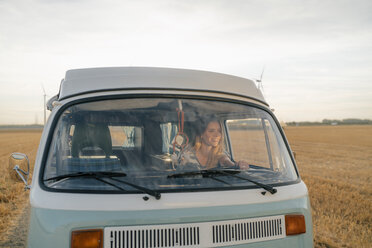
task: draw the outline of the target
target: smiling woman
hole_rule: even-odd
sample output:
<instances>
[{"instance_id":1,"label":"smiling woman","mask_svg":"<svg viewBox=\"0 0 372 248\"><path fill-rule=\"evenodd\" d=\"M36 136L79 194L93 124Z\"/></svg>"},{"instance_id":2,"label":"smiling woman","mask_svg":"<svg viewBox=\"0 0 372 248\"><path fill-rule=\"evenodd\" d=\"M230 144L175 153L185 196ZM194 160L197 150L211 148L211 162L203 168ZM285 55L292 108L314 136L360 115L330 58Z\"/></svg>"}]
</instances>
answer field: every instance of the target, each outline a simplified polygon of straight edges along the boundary
<instances>
[{"instance_id":1,"label":"smiling woman","mask_svg":"<svg viewBox=\"0 0 372 248\"><path fill-rule=\"evenodd\" d=\"M196 133L195 134L194 143L189 146L180 154L179 169L183 170L191 165L191 167L202 169L209 169L219 167L247 169L249 168L249 164L243 161L233 162L224 148L223 144L225 144L224 137L221 126L220 121L216 118L209 119L203 119L197 122L195 126Z\"/></svg>"}]
</instances>

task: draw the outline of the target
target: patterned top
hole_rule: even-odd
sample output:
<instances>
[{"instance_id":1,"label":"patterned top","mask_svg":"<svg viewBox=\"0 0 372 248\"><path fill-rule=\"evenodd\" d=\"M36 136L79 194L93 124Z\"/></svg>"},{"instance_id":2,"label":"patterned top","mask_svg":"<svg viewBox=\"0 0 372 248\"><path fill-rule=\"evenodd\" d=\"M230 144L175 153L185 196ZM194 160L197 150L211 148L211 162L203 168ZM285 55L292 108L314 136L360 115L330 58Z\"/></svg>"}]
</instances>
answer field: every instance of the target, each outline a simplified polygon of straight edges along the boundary
<instances>
[{"instance_id":1,"label":"patterned top","mask_svg":"<svg viewBox=\"0 0 372 248\"><path fill-rule=\"evenodd\" d=\"M181 153L179 157L178 165L178 169L183 170L198 170L205 169L205 166L202 166L199 161L196 155L196 152L194 148L190 146L187 146Z\"/></svg>"}]
</instances>

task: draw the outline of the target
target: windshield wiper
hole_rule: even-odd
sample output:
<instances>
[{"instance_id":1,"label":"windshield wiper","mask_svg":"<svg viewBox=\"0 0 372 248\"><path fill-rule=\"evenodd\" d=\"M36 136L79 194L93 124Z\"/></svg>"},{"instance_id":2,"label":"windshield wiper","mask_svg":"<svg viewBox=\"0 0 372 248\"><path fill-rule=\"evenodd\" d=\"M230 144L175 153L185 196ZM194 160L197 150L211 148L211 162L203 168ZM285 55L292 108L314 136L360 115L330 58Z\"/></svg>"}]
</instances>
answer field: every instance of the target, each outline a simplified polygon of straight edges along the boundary
<instances>
[{"instance_id":1,"label":"windshield wiper","mask_svg":"<svg viewBox=\"0 0 372 248\"><path fill-rule=\"evenodd\" d=\"M114 177L123 177L127 176L127 174L123 172L78 172L76 173L66 174L58 176L45 179L43 180L46 181L53 181L51 180L58 181L68 178L77 178L81 177L86 178L93 178L100 181L110 185L121 190L126 191L125 189L102 179L103 178L108 178L114 181L116 181L130 186L137 189L142 192L150 195L155 197L156 199L160 199L161 195L160 193L150 189L148 189L138 185L130 183L129 182L117 179Z\"/></svg>"},{"instance_id":2,"label":"windshield wiper","mask_svg":"<svg viewBox=\"0 0 372 248\"><path fill-rule=\"evenodd\" d=\"M233 174L227 174L226 172L226 175L227 175L244 180L251 182L259 186L272 194L274 194L278 191L274 187L264 184L248 178L243 177ZM224 173L225 173L225 172L221 172Z\"/></svg>"},{"instance_id":3,"label":"windshield wiper","mask_svg":"<svg viewBox=\"0 0 372 248\"><path fill-rule=\"evenodd\" d=\"M238 178L242 180L248 181L259 186L272 194L276 194L277 190L271 186L264 184L261 183L251 179L236 175L237 174L241 173L241 171L239 170L225 169L210 169L208 170L192 171L188 171L169 175L166 177L171 178L175 178L190 177L200 175L203 177L209 177L217 175L231 176L232 177Z\"/></svg>"},{"instance_id":4,"label":"windshield wiper","mask_svg":"<svg viewBox=\"0 0 372 248\"><path fill-rule=\"evenodd\" d=\"M127 176L127 174L123 172L79 172L75 173L65 174L57 176L44 179L44 181L50 181L54 180L55 181L59 181L66 178L75 178L82 177L93 178L100 177L98 178L107 177L123 177Z\"/></svg>"}]
</instances>

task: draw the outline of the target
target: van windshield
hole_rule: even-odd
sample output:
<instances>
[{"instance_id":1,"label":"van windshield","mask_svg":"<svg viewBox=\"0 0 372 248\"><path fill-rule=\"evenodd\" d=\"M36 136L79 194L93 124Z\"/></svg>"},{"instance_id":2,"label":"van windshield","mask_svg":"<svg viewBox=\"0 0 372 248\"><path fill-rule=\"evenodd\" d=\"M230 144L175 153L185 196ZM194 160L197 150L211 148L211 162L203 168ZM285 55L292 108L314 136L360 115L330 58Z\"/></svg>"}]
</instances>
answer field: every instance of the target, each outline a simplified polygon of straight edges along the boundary
<instances>
[{"instance_id":1,"label":"van windshield","mask_svg":"<svg viewBox=\"0 0 372 248\"><path fill-rule=\"evenodd\" d=\"M262 184L276 186L297 182L298 176L282 136L273 118L265 110L245 104L215 100L202 100L179 98L129 98L131 99L103 100L73 105L63 111L55 127L47 158L41 179L46 187L67 192L138 193L148 190L157 192L223 190L251 188L259 187L252 180ZM224 173L215 173L219 169ZM213 173L205 172L212 169Z\"/></svg>"}]
</instances>

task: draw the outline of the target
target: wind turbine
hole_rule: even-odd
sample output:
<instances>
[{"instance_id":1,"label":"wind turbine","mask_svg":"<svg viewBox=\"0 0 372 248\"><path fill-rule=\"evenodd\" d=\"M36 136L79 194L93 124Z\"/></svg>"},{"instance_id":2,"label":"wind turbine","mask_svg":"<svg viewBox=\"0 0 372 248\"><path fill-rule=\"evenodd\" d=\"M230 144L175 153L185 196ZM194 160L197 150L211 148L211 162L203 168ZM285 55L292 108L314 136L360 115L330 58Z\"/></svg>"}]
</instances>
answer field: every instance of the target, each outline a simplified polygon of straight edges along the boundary
<instances>
[{"instance_id":1,"label":"wind turbine","mask_svg":"<svg viewBox=\"0 0 372 248\"><path fill-rule=\"evenodd\" d=\"M257 88L263 93L263 85L262 80L265 68L265 65L262 70L262 72L260 78L261 79L256 79L257 84Z\"/></svg>"},{"instance_id":2,"label":"wind turbine","mask_svg":"<svg viewBox=\"0 0 372 248\"><path fill-rule=\"evenodd\" d=\"M261 92L264 98L265 98L263 86L263 81L262 83L263 75L265 70L265 66L264 64L262 71L260 78L261 79L257 79L255 80L257 83L257 87ZM272 112L273 112L276 110L273 108L271 108Z\"/></svg>"}]
</instances>

